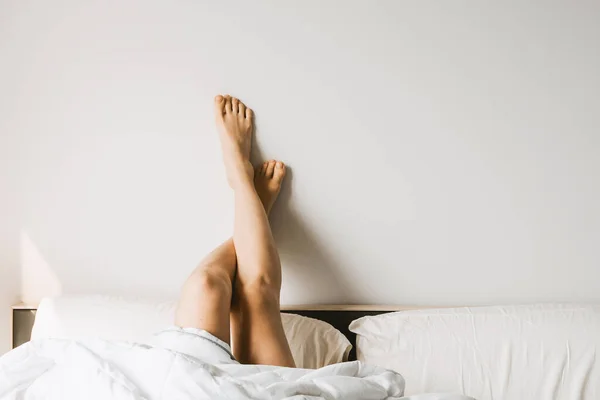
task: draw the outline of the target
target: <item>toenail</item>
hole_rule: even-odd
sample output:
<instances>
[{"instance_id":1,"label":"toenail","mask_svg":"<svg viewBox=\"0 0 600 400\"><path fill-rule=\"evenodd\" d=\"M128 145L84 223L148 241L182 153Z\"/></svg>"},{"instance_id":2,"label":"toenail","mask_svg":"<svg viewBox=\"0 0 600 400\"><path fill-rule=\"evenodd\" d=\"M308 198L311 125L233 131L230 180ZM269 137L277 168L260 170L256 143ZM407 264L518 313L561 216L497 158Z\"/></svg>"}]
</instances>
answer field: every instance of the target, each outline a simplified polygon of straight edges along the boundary
<instances>
[{"instance_id":1,"label":"toenail","mask_svg":"<svg viewBox=\"0 0 600 400\"><path fill-rule=\"evenodd\" d=\"M221 102L223 100L223 96L219 95L217 95L215 99L219 102Z\"/></svg>"},{"instance_id":2,"label":"toenail","mask_svg":"<svg viewBox=\"0 0 600 400\"><path fill-rule=\"evenodd\" d=\"M277 163L276 164L277 168L283 168L283 163L279 162Z\"/></svg>"}]
</instances>

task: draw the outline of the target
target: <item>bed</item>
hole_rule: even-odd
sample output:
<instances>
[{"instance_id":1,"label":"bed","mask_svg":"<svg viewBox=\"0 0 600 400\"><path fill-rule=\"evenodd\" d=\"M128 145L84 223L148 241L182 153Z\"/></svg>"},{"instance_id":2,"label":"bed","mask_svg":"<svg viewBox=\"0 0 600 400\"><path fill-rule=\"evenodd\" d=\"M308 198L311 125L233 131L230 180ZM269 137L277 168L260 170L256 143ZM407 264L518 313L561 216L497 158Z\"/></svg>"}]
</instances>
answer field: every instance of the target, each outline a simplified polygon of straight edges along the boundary
<instances>
[{"instance_id":1,"label":"bed","mask_svg":"<svg viewBox=\"0 0 600 400\"><path fill-rule=\"evenodd\" d=\"M297 365L306 368L316 368L345 361L359 360L362 365L375 365L403 376L402 393L410 396L430 392L456 393L483 400L518 399L594 400L600 398L600 361L596 360L600 342L600 304L531 304L508 306L434 308L430 307L359 305L315 305L282 307L284 329L292 316L298 322L298 315L320 323L308 336L300 339L296 328L288 338ZM79 330L81 325L94 324L97 319L113 319L112 325L122 326L131 325L144 332L150 332L171 320L172 305L151 305L149 310L160 317L135 319L137 315L146 314L148 309L128 306L128 300L116 299L111 309L104 307L102 297L98 301L87 299L84 303L76 299L69 302L79 317L53 327L53 317L37 318L38 337L40 330L61 335ZM36 307L21 305L14 308L14 345L30 340ZM296 356L296 348L312 355L316 347L301 348L310 340L332 341L335 337L342 349L316 361ZM96 326L96 330L111 340L109 331L102 332L103 326ZM348 352L343 352L343 342L348 343Z\"/></svg>"}]
</instances>

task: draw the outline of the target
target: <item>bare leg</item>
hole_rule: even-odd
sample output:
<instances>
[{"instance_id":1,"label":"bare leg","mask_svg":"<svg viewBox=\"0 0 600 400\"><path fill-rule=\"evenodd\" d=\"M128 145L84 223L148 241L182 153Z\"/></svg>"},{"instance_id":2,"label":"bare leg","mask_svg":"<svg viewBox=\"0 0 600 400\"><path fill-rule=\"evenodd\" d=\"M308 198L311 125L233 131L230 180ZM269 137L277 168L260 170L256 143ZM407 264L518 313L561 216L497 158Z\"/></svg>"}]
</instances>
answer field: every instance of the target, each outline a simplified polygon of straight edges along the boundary
<instances>
[{"instance_id":1,"label":"bare leg","mask_svg":"<svg viewBox=\"0 0 600 400\"><path fill-rule=\"evenodd\" d=\"M230 313L232 294L232 284L234 280L236 265L236 257L233 240L229 239L218 247L206 257L187 279L183 287L177 307L175 318L175 325L183 327L193 327L205 330L227 343L230 343Z\"/></svg>"},{"instance_id":2,"label":"bare leg","mask_svg":"<svg viewBox=\"0 0 600 400\"><path fill-rule=\"evenodd\" d=\"M276 316L271 317L270 325L260 326L268 320L262 315L264 311L259 308L260 312L253 311L252 304L248 296L252 296L256 299L260 299L261 294L255 294L250 291L245 291L241 280L237 279L234 283L234 290L231 314L231 319L233 350L237 359L249 363L289 366L293 366L293 360L289 351L289 346L282 330L279 307L279 292L281 284L281 274L279 270L279 282L272 295L277 298ZM263 205L265 211L268 215L279 193L286 169L284 165L277 169L275 160L271 160L256 168L254 182L256 191ZM257 356L252 354L256 348L263 353ZM267 350L276 355L268 355ZM263 328L269 332L262 332ZM278 335L273 339L271 335Z\"/></svg>"},{"instance_id":3,"label":"bare leg","mask_svg":"<svg viewBox=\"0 0 600 400\"><path fill-rule=\"evenodd\" d=\"M230 336L230 315L234 282L237 262L233 239L229 239L208 255L192 273L185 282L178 304L175 317L175 324L182 327L193 327L205 330L227 343L231 343ZM221 139L224 158L227 167L229 183L233 187L232 178L229 173L229 169L241 167L242 171L246 168L252 168L246 157L238 156L238 154L249 154L250 148L250 142L241 133L251 136L252 124L252 115L249 109L247 119L245 108L242 115L238 115L239 107L233 115L230 101L227 115L225 115L225 99L219 95L220 111L216 113L217 124L220 128ZM225 123L227 128L238 135L238 137L226 136Z\"/></svg>"},{"instance_id":4,"label":"bare leg","mask_svg":"<svg viewBox=\"0 0 600 400\"><path fill-rule=\"evenodd\" d=\"M218 96L215 100L216 119L219 130L228 180L234 191L235 203L235 215L233 240L237 257L237 274L235 284L236 306L232 309L234 325L234 353L239 362L246 363L276 365L294 367L294 361L282 325L280 313L281 265L265 210L253 182L253 169L249 161L253 116L252 112L236 98ZM272 164L273 177L277 174L279 183L283 177L285 172L283 163L277 162Z\"/></svg>"},{"instance_id":5,"label":"bare leg","mask_svg":"<svg viewBox=\"0 0 600 400\"><path fill-rule=\"evenodd\" d=\"M222 244L201 261L199 265L192 273L184 285L177 309L175 325L186 327L194 327L205 330L216 336L225 342L230 343L230 320L234 337L240 337L242 330L239 297L232 294L232 289L236 272L237 264L233 237ZM266 213L269 213L279 193L282 181L285 174L285 168L275 169L276 161L272 160L262 164L255 169L254 185ZM244 354L239 345L234 346L238 354ZM230 318L230 304L233 311Z\"/></svg>"}]
</instances>

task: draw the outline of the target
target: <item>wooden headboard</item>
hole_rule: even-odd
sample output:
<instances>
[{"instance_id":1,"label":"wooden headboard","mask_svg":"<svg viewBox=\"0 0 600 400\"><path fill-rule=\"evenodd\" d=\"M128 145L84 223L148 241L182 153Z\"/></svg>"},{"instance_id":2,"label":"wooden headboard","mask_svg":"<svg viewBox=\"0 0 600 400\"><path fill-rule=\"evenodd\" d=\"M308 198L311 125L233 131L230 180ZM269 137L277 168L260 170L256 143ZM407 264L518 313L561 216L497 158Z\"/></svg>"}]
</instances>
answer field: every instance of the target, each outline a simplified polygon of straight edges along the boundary
<instances>
[{"instance_id":1,"label":"wooden headboard","mask_svg":"<svg viewBox=\"0 0 600 400\"><path fill-rule=\"evenodd\" d=\"M282 312L296 314L324 321L330 324L343 333L349 339L353 346L349 359L352 360L356 359L355 347L356 335L348 330L350 322L361 317L381 314L398 311L402 311L426 308L429 307L401 306L366 305L292 305L290 306L282 306ZM18 305L13 307L13 348L29 341L37 307L26 305Z\"/></svg>"},{"instance_id":2,"label":"wooden headboard","mask_svg":"<svg viewBox=\"0 0 600 400\"><path fill-rule=\"evenodd\" d=\"M37 306L32 306L23 304L19 304L12 307L12 348L15 348L24 343L30 340L32 328L34 323Z\"/></svg>"}]
</instances>

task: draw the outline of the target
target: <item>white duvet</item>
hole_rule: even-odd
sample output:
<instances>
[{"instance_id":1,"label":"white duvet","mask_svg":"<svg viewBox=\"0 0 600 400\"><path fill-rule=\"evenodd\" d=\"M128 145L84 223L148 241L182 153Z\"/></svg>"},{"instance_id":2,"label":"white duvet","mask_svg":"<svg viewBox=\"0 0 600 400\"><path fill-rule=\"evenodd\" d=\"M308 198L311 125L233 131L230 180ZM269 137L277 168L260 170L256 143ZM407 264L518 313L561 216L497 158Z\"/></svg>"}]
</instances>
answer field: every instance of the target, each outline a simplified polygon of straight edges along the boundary
<instances>
[{"instance_id":1,"label":"white duvet","mask_svg":"<svg viewBox=\"0 0 600 400\"><path fill-rule=\"evenodd\" d=\"M343 399L347 400L388 399L403 398L404 378L395 372L354 362L333 365L316 370L233 364L225 365L210 365L180 353L145 345L99 340L73 340L43 339L27 343L0 358L0 400L15 400L58 399L62 400L101 399L130 400L137 399L295 399ZM461 400L469 398L461 396L430 394L406 397L415 400Z\"/></svg>"}]
</instances>

